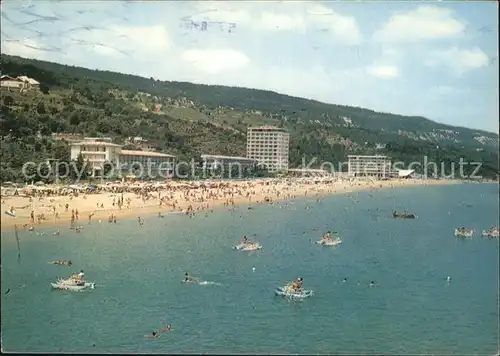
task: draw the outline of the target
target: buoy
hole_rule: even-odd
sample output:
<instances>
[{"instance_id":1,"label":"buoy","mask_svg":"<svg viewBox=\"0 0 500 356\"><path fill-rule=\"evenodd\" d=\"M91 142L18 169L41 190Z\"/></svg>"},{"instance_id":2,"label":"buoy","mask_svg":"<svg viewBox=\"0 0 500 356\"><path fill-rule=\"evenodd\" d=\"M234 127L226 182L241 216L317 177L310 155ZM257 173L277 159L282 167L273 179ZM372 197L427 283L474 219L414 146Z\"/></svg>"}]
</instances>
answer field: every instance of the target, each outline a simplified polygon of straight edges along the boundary
<instances>
[{"instance_id":1,"label":"buoy","mask_svg":"<svg viewBox=\"0 0 500 356\"><path fill-rule=\"evenodd\" d=\"M254 271L257 269L254 267L251 269Z\"/></svg>"}]
</instances>

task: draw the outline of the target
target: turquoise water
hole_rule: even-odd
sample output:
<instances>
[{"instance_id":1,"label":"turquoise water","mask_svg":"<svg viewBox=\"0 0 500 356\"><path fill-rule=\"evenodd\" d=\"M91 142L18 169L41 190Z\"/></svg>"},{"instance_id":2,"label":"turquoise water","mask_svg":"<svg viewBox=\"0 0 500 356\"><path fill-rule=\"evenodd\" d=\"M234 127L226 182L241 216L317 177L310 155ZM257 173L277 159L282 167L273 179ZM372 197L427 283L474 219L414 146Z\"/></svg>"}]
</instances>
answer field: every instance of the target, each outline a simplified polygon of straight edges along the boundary
<instances>
[{"instance_id":1,"label":"turquoise water","mask_svg":"<svg viewBox=\"0 0 500 356\"><path fill-rule=\"evenodd\" d=\"M327 197L318 203L311 199L295 200L289 207L259 206L252 210L242 207L233 212L222 210L190 219L180 215L147 218L142 228L133 220L91 225L81 235L62 231L60 236L53 236L49 228L43 237L24 231L20 233L22 261L17 263L17 247L13 234L2 234L2 345L5 351L72 352L223 353L384 353L493 354L498 352L498 239L459 240L453 236L454 228L462 225L479 230L498 224L498 187L494 185L462 185L441 187L418 187ZM83 268L88 279L97 283L96 290L77 293L52 291L48 283ZM292 301L274 296L273 289L299 276L303 277L305 289L314 289L315 295L305 301ZM336 248L321 247L313 243L328 229L339 231L344 242ZM250 253L236 252L231 249L245 234L262 243L263 250ZM185 285L180 282L186 270L206 281L218 282L223 285ZM163 322L171 322L173 330L155 339L144 338ZM417 220L395 220L390 217L394 209L416 212ZM73 268L46 264L53 259L73 259ZM371 279L379 283L375 288L367 285ZM452 277L451 283L446 282L447 275Z\"/></svg>"}]
</instances>

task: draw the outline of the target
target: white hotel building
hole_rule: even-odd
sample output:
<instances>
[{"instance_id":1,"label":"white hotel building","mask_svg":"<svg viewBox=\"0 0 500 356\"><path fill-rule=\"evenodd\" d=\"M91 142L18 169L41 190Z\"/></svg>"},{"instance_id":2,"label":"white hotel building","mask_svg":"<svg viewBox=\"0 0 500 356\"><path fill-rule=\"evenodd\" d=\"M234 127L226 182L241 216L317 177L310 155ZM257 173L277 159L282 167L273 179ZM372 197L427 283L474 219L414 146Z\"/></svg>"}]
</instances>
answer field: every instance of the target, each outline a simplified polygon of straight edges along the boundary
<instances>
[{"instance_id":1,"label":"white hotel building","mask_svg":"<svg viewBox=\"0 0 500 356\"><path fill-rule=\"evenodd\" d=\"M386 177L390 177L391 173L391 161L390 157L382 155L348 155L348 174L351 176L363 176L380 177L378 178Z\"/></svg>"},{"instance_id":2,"label":"white hotel building","mask_svg":"<svg viewBox=\"0 0 500 356\"><path fill-rule=\"evenodd\" d=\"M112 163L114 167L119 168L116 173L124 175L133 174L140 178L149 176L152 178L159 176L164 178L171 177L174 172L175 162L175 156L162 153L147 151L122 150L120 145L113 144L110 138L84 138L82 142L71 143L71 160L77 160L78 156L81 154L85 162L89 163L92 177L98 177L102 176L105 163Z\"/></svg>"},{"instance_id":3,"label":"white hotel building","mask_svg":"<svg viewBox=\"0 0 500 356\"><path fill-rule=\"evenodd\" d=\"M264 165L270 172L287 171L289 164L289 134L282 128L271 126L262 126L260 127L249 127L247 131L247 158L258 160L258 163Z\"/></svg>"}]
</instances>

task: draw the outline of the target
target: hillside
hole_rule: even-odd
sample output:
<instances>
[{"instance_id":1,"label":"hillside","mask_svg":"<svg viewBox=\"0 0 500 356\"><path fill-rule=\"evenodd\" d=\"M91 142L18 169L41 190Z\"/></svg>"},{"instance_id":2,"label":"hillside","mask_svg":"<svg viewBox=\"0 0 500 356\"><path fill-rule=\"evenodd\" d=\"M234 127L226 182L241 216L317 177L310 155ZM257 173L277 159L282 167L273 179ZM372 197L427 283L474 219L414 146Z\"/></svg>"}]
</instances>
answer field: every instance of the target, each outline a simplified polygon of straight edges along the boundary
<instances>
[{"instance_id":1,"label":"hillside","mask_svg":"<svg viewBox=\"0 0 500 356\"><path fill-rule=\"evenodd\" d=\"M466 161L483 161L483 175L494 175L498 170L498 135L483 131L445 125L423 118L380 113L365 109L328 104L261 90L160 81L124 74L67 66L53 63L2 55L0 62L1 73L13 76L26 75L42 83L40 92L15 92L2 89L1 111L2 159L0 180L13 180L18 178L21 162L30 159L63 158L68 151L63 142L51 140L51 134L58 132L76 133L91 136L110 135L118 142L123 142L127 136L141 136L147 139L159 150L185 157L197 157L201 154L245 155L246 128L251 125L270 124L287 128L291 133L290 167L301 165L303 155L318 157L319 161L340 162L351 153L388 154L396 160L421 161L424 154L431 160L438 157L447 161L458 161L461 156Z\"/></svg>"}]
</instances>

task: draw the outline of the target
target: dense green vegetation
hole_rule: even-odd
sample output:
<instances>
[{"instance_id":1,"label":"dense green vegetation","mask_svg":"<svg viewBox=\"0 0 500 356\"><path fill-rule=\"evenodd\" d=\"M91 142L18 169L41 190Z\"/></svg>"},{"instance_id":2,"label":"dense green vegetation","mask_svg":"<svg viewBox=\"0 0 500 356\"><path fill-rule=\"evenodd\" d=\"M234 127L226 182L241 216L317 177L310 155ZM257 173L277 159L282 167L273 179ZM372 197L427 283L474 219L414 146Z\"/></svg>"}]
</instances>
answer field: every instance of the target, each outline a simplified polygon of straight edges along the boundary
<instances>
[{"instance_id":1,"label":"dense green vegetation","mask_svg":"<svg viewBox=\"0 0 500 356\"><path fill-rule=\"evenodd\" d=\"M270 124L286 128L291 133L290 156L290 167L296 167L316 156L315 168L325 160L336 164L346 159L347 154L388 154L396 161L422 161L422 156L427 155L429 160L439 159L448 162L457 162L461 159L470 162L483 162L481 174L494 177L498 172L498 135L482 131L444 125L426 119L374 112L370 110L322 103L260 90L161 81L105 71L99 71L16 57L1 55L0 66L3 74L14 76L23 75L33 78L41 83L40 91L19 92L2 89L0 106L2 146L1 153L0 181L22 180L21 167L25 161L41 162L49 158L68 161L69 149L66 142L53 140L51 133L73 133L88 136L110 136L118 143L123 143L128 136L142 136L160 151L178 155L182 159L197 158L202 154L214 154L244 156L246 151L246 128L251 125ZM475 139L480 136L487 140L484 144ZM385 144L386 148L376 148L376 144Z\"/></svg>"}]
</instances>

